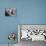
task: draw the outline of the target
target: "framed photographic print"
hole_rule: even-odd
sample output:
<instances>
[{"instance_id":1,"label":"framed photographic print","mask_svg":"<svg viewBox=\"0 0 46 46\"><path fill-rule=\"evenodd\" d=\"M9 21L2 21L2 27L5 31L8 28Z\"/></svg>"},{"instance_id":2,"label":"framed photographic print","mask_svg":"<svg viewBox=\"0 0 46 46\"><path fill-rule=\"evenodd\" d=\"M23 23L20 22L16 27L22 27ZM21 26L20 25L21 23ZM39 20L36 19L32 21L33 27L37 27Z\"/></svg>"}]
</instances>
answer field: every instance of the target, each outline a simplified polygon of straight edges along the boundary
<instances>
[{"instance_id":1,"label":"framed photographic print","mask_svg":"<svg viewBox=\"0 0 46 46\"><path fill-rule=\"evenodd\" d=\"M18 26L18 31L19 43L21 40L25 40L38 41L46 41L46 25L42 24L41 25L39 24L34 24L36 25L32 24L21 24L19 25Z\"/></svg>"},{"instance_id":2,"label":"framed photographic print","mask_svg":"<svg viewBox=\"0 0 46 46\"><path fill-rule=\"evenodd\" d=\"M5 16L16 16L16 8L5 8Z\"/></svg>"}]
</instances>

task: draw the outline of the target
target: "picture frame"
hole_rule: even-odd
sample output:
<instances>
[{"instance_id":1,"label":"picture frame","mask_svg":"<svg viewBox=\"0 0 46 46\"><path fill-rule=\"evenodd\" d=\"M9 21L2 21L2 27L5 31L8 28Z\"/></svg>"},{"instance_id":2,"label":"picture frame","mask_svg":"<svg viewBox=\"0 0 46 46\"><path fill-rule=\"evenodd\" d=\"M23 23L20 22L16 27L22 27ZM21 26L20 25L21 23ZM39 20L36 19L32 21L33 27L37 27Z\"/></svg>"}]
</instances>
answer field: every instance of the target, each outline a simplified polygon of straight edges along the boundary
<instances>
[{"instance_id":1,"label":"picture frame","mask_svg":"<svg viewBox=\"0 0 46 46\"><path fill-rule=\"evenodd\" d=\"M16 8L5 8L5 16L16 16Z\"/></svg>"}]
</instances>

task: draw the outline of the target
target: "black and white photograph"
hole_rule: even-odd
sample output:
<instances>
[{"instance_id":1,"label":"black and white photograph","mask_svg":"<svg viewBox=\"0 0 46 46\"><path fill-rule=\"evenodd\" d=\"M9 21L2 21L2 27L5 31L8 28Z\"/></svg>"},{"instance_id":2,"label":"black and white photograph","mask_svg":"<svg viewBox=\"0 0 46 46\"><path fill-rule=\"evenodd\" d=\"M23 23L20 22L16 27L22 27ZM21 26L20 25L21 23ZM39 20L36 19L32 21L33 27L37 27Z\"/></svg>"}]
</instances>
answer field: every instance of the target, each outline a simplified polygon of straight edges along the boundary
<instances>
[{"instance_id":1,"label":"black and white photograph","mask_svg":"<svg viewBox=\"0 0 46 46\"><path fill-rule=\"evenodd\" d=\"M33 43L33 46L34 46L35 43L37 46L38 42L40 46L40 42L41 44L44 43L46 40L46 25L37 25L25 24L21 24L19 25L18 26L18 30L19 36L18 34L20 45L21 46L31 46Z\"/></svg>"},{"instance_id":2,"label":"black and white photograph","mask_svg":"<svg viewBox=\"0 0 46 46\"><path fill-rule=\"evenodd\" d=\"M16 8L5 8L5 16L16 16Z\"/></svg>"}]
</instances>

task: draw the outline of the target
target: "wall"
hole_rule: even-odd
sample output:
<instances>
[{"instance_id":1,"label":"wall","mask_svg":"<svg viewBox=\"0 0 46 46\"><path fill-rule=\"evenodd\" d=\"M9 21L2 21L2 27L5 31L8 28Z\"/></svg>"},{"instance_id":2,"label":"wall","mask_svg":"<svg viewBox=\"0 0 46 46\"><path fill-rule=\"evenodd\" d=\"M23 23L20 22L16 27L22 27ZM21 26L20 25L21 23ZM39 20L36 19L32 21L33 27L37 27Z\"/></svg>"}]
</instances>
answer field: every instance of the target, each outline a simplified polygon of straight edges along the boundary
<instances>
[{"instance_id":1,"label":"wall","mask_svg":"<svg viewBox=\"0 0 46 46\"><path fill-rule=\"evenodd\" d=\"M8 41L7 37L9 33L10 32L16 32L17 33L18 32L17 28L17 24L46 24L46 0L0 0L0 44L5 44L6 43L7 45ZM17 8L17 15L14 17L6 17L4 13L5 9L6 8L10 8L8 7ZM17 43L17 40L16 41Z\"/></svg>"}]
</instances>

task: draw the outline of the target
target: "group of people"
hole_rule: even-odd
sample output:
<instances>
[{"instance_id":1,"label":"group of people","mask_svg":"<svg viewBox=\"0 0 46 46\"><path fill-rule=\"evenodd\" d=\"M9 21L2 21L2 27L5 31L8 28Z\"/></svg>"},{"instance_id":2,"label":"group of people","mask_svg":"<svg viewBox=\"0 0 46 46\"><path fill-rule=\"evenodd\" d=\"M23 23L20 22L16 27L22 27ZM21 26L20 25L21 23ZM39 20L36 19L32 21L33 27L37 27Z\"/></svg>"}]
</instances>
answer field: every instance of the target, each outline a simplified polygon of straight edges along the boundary
<instances>
[{"instance_id":1,"label":"group of people","mask_svg":"<svg viewBox=\"0 0 46 46\"><path fill-rule=\"evenodd\" d=\"M14 8L5 8L5 16L11 16L16 14L16 9Z\"/></svg>"}]
</instances>

